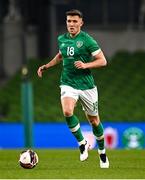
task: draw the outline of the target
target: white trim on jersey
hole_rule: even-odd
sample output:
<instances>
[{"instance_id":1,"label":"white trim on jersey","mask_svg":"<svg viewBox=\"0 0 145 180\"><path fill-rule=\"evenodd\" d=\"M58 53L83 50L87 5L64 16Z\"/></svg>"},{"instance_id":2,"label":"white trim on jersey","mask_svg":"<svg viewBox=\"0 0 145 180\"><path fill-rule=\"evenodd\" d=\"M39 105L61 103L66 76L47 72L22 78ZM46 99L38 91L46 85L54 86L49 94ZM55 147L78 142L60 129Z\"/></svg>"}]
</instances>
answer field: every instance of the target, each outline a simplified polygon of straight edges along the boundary
<instances>
[{"instance_id":1,"label":"white trim on jersey","mask_svg":"<svg viewBox=\"0 0 145 180\"><path fill-rule=\"evenodd\" d=\"M91 53L92 55L93 56L94 56L100 53L101 49L99 49Z\"/></svg>"}]
</instances>

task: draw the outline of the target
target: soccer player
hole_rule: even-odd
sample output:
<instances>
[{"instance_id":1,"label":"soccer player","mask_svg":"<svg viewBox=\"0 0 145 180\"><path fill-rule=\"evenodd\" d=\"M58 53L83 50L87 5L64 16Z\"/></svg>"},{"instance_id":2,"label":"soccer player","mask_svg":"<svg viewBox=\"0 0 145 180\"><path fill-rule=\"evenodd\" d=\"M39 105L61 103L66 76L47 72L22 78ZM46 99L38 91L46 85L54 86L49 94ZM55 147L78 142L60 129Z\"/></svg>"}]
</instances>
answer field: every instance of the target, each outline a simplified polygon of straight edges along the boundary
<instances>
[{"instance_id":1,"label":"soccer player","mask_svg":"<svg viewBox=\"0 0 145 180\"><path fill-rule=\"evenodd\" d=\"M103 66L106 66L107 62L105 57L97 42L88 34L80 29L83 25L83 14L78 10L74 9L66 12L66 23L68 32L62 35L58 36L59 51L53 59L46 64L39 67L37 72L39 77L42 77L43 72L49 68L61 62L63 63L63 68L60 81L61 95L61 103L64 116L68 126L70 130L75 137L78 143L80 151L80 161L84 161L88 158L89 142L86 141L81 131L79 120L74 114L74 109L76 104L79 99L81 103L86 116L92 127L92 130L97 142L98 146L98 151L100 159L100 168L109 168L109 162L106 153L104 145L104 136L103 127L100 121L98 110L98 95L97 88L94 83L93 77L91 73L90 69L95 68L99 68Z\"/></svg>"}]
</instances>

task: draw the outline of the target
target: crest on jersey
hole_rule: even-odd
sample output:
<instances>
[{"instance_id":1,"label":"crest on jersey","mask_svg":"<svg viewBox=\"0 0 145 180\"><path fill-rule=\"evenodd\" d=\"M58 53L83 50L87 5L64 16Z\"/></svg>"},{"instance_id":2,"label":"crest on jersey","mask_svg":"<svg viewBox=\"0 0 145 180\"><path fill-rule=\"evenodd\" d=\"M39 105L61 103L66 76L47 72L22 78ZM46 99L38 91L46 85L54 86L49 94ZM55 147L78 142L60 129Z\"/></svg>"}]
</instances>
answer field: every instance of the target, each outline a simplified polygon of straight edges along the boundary
<instances>
[{"instance_id":1,"label":"crest on jersey","mask_svg":"<svg viewBox=\"0 0 145 180\"><path fill-rule=\"evenodd\" d=\"M83 41L77 41L76 44L77 47L79 48L83 46Z\"/></svg>"}]
</instances>

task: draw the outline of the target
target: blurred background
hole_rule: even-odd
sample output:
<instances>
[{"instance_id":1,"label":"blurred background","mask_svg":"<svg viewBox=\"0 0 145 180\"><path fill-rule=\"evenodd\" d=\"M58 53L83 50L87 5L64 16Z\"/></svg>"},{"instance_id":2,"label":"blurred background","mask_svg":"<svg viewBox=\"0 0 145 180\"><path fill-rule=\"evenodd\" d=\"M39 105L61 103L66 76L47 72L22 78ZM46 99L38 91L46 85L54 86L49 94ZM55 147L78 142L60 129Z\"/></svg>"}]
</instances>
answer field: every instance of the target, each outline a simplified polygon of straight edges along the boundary
<instances>
[{"instance_id":1,"label":"blurred background","mask_svg":"<svg viewBox=\"0 0 145 180\"><path fill-rule=\"evenodd\" d=\"M0 148L22 148L26 147L45 148L73 148L78 147L76 143L65 123L61 110L60 102L59 81L62 65L60 64L44 73L44 77L40 80L37 76L37 70L39 66L49 61L58 52L57 41L57 36L62 33L66 33L65 14L66 11L72 9L78 9L82 11L84 15L84 25L83 30L86 31L95 38L102 49L108 61L108 66L104 68L96 69L92 71L99 91L99 108L101 119L105 128L106 148L145 148L145 0L75 0L0 0ZM90 140L93 149L96 146L94 137L92 134L90 126L87 122L79 103L74 113L79 117L84 135Z\"/></svg>"}]
</instances>

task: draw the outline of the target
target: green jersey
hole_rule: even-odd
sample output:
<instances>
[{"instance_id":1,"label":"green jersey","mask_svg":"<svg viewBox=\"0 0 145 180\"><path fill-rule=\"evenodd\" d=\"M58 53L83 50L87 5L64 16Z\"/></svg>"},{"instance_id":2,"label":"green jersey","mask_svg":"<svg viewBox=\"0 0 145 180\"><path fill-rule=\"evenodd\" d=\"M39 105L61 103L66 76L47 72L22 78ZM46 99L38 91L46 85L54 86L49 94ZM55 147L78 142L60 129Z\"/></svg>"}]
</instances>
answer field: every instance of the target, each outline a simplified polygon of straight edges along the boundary
<instances>
[{"instance_id":1,"label":"green jersey","mask_svg":"<svg viewBox=\"0 0 145 180\"><path fill-rule=\"evenodd\" d=\"M79 34L74 37L71 37L69 33L64 34L59 36L58 39L59 50L62 56L63 60L63 68L60 81L61 85L67 85L72 87L76 89L84 90L93 88L95 87L94 82L93 76L92 75L90 69L78 69L74 66L74 62L80 60L85 63L92 61L92 56L96 55L100 50L100 48L95 40L85 32L81 31Z\"/></svg>"}]
</instances>

